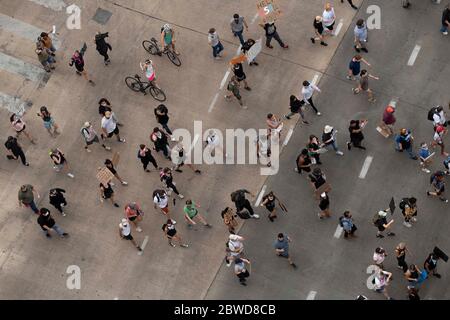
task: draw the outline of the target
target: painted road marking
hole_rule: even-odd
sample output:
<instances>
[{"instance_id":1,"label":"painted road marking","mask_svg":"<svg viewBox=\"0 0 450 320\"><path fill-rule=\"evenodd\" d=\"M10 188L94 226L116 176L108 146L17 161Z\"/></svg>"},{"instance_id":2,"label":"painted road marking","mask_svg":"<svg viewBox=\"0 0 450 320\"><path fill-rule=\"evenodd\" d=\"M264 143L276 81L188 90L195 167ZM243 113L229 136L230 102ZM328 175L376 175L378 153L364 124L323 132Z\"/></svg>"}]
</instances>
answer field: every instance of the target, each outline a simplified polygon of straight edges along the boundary
<instances>
[{"instance_id":1,"label":"painted road marking","mask_svg":"<svg viewBox=\"0 0 450 320\"><path fill-rule=\"evenodd\" d=\"M148 242L149 237L147 236L145 236L144 240L141 246L140 246L142 250L143 251L139 251L138 254L138 255L142 255L145 248Z\"/></svg>"},{"instance_id":2,"label":"painted road marking","mask_svg":"<svg viewBox=\"0 0 450 320\"><path fill-rule=\"evenodd\" d=\"M259 14L257 12L254 17L252 19L251 24L255 24L254 23L257 19Z\"/></svg>"},{"instance_id":3,"label":"painted road marking","mask_svg":"<svg viewBox=\"0 0 450 320\"><path fill-rule=\"evenodd\" d=\"M267 186L265 185L264 184L261 190L255 203L255 207L258 207L261 202L262 199L266 190Z\"/></svg>"},{"instance_id":4,"label":"painted road marking","mask_svg":"<svg viewBox=\"0 0 450 320\"><path fill-rule=\"evenodd\" d=\"M0 92L0 105L1 107L6 109L10 112L20 115L23 115L27 108L30 108L32 104L31 102L25 102L20 99L17 97L8 95L2 92Z\"/></svg>"},{"instance_id":5,"label":"painted road marking","mask_svg":"<svg viewBox=\"0 0 450 320\"><path fill-rule=\"evenodd\" d=\"M340 19L340 20L336 28L336 30L334 34L334 36L338 36L343 26L343 23L344 19Z\"/></svg>"},{"instance_id":6,"label":"painted road marking","mask_svg":"<svg viewBox=\"0 0 450 320\"><path fill-rule=\"evenodd\" d=\"M294 126L292 125L289 129L289 130L285 138L283 145L286 146L288 143L292 135L294 130Z\"/></svg>"},{"instance_id":7,"label":"painted road marking","mask_svg":"<svg viewBox=\"0 0 450 320\"><path fill-rule=\"evenodd\" d=\"M334 234L335 239L336 238L340 238L342 234L343 230L343 228L339 225L338 225Z\"/></svg>"},{"instance_id":8,"label":"painted road marking","mask_svg":"<svg viewBox=\"0 0 450 320\"><path fill-rule=\"evenodd\" d=\"M194 139L192 145L191 144L190 149L188 153L189 155L190 153L194 147L197 143L199 139L200 135L199 137L199 134L196 134L194 137Z\"/></svg>"},{"instance_id":9,"label":"painted road marking","mask_svg":"<svg viewBox=\"0 0 450 320\"><path fill-rule=\"evenodd\" d=\"M224 76L221 82L220 86L220 90L222 90L227 80L230 73L230 69L229 71L228 69Z\"/></svg>"},{"instance_id":10,"label":"painted road marking","mask_svg":"<svg viewBox=\"0 0 450 320\"><path fill-rule=\"evenodd\" d=\"M364 179L369 169L372 162L373 158L372 156L367 156L364 162L363 166L359 175L360 180L361 179Z\"/></svg>"},{"instance_id":11,"label":"painted road marking","mask_svg":"<svg viewBox=\"0 0 450 320\"><path fill-rule=\"evenodd\" d=\"M308 294L307 298L305 299L308 300L314 300L317 294L317 292L315 291L310 291Z\"/></svg>"},{"instance_id":12,"label":"painted road marking","mask_svg":"<svg viewBox=\"0 0 450 320\"><path fill-rule=\"evenodd\" d=\"M317 75L314 75L313 80L312 78L311 84L316 85L319 78L319 74L315 74Z\"/></svg>"},{"instance_id":13,"label":"painted road marking","mask_svg":"<svg viewBox=\"0 0 450 320\"><path fill-rule=\"evenodd\" d=\"M413 50L407 64L409 66L413 66L418 55L421 49L421 47L420 45L416 45Z\"/></svg>"},{"instance_id":14,"label":"painted road marking","mask_svg":"<svg viewBox=\"0 0 450 320\"><path fill-rule=\"evenodd\" d=\"M44 31L49 31L47 30L43 30L34 26L0 13L0 29L7 30L7 31L18 35L22 37L30 40L34 42L37 41L38 36ZM60 40L53 36L53 45L57 50L60 46Z\"/></svg>"},{"instance_id":15,"label":"painted road marking","mask_svg":"<svg viewBox=\"0 0 450 320\"><path fill-rule=\"evenodd\" d=\"M236 55L240 55L239 54L241 50L242 47L241 43L237 49L236 54Z\"/></svg>"},{"instance_id":16,"label":"painted road marking","mask_svg":"<svg viewBox=\"0 0 450 320\"><path fill-rule=\"evenodd\" d=\"M120 300L118 299L120 298L116 297L112 300Z\"/></svg>"},{"instance_id":17,"label":"painted road marking","mask_svg":"<svg viewBox=\"0 0 450 320\"><path fill-rule=\"evenodd\" d=\"M22 76L32 81L38 82L41 81L44 76L47 72L43 69L33 64L28 63L24 61L0 52L0 68L8 72L17 74Z\"/></svg>"},{"instance_id":18,"label":"painted road marking","mask_svg":"<svg viewBox=\"0 0 450 320\"><path fill-rule=\"evenodd\" d=\"M37 4L53 10L56 11L60 11L67 6L64 2L63 0L28 0Z\"/></svg>"},{"instance_id":19,"label":"painted road marking","mask_svg":"<svg viewBox=\"0 0 450 320\"><path fill-rule=\"evenodd\" d=\"M212 112L213 109L215 104L216 103L220 93L219 92L214 96L213 100L210 105L208 109L209 114L211 112Z\"/></svg>"}]
</instances>

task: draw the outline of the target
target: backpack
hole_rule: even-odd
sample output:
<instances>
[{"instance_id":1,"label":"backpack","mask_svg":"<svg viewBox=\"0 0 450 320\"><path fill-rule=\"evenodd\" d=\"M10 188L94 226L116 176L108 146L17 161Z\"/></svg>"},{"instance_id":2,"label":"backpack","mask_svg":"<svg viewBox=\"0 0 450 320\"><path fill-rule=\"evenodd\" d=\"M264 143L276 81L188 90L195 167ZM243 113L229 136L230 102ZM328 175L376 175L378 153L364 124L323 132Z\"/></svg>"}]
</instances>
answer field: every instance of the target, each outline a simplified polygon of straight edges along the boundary
<instances>
[{"instance_id":1,"label":"backpack","mask_svg":"<svg viewBox=\"0 0 450 320\"><path fill-rule=\"evenodd\" d=\"M85 139L87 139L89 136L89 130L87 128L83 127L80 130L80 132Z\"/></svg>"},{"instance_id":2,"label":"backpack","mask_svg":"<svg viewBox=\"0 0 450 320\"><path fill-rule=\"evenodd\" d=\"M344 227L343 222L344 216L340 216L342 217L339 217L339 226L343 228Z\"/></svg>"},{"instance_id":3,"label":"backpack","mask_svg":"<svg viewBox=\"0 0 450 320\"><path fill-rule=\"evenodd\" d=\"M408 198L404 198L400 201L399 206L399 208L403 211L405 210L405 206L408 204L409 200Z\"/></svg>"},{"instance_id":4,"label":"backpack","mask_svg":"<svg viewBox=\"0 0 450 320\"><path fill-rule=\"evenodd\" d=\"M431 108L428 112L427 119L431 121L433 121L433 116L436 114L438 114L437 107L435 107Z\"/></svg>"},{"instance_id":5,"label":"backpack","mask_svg":"<svg viewBox=\"0 0 450 320\"><path fill-rule=\"evenodd\" d=\"M154 191L152 195L154 199L156 196L158 200L159 203L160 199L160 195L164 194L165 192L164 190L158 189Z\"/></svg>"},{"instance_id":6,"label":"backpack","mask_svg":"<svg viewBox=\"0 0 450 320\"><path fill-rule=\"evenodd\" d=\"M235 203L238 202L242 201L244 197L243 192L240 190L238 190L231 193L231 201Z\"/></svg>"}]
</instances>

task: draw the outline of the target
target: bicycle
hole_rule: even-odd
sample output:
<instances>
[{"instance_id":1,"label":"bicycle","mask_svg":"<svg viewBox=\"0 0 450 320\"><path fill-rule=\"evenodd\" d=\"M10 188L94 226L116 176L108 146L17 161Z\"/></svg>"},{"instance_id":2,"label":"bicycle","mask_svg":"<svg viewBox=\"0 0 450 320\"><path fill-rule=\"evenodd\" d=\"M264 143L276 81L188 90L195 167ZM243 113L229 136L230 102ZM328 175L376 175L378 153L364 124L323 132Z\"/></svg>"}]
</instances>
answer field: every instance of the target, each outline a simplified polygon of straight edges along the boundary
<instances>
[{"instance_id":1,"label":"bicycle","mask_svg":"<svg viewBox=\"0 0 450 320\"><path fill-rule=\"evenodd\" d=\"M153 36L150 40L143 40L142 45L147 52L153 55L157 55L162 56L162 54L166 54L169 59L173 64L177 66L181 66L181 61L178 56L172 49L173 48L168 48L171 46L165 46L163 51L160 50L157 41Z\"/></svg>"},{"instance_id":2,"label":"bicycle","mask_svg":"<svg viewBox=\"0 0 450 320\"><path fill-rule=\"evenodd\" d=\"M146 91L148 89L153 98L158 101L162 102L166 100L166 96L162 89L155 87L152 82L148 81L142 81L140 76L137 73L134 77L130 76L126 77L125 80L126 85L132 90L136 92L141 92L145 95L147 94Z\"/></svg>"}]
</instances>

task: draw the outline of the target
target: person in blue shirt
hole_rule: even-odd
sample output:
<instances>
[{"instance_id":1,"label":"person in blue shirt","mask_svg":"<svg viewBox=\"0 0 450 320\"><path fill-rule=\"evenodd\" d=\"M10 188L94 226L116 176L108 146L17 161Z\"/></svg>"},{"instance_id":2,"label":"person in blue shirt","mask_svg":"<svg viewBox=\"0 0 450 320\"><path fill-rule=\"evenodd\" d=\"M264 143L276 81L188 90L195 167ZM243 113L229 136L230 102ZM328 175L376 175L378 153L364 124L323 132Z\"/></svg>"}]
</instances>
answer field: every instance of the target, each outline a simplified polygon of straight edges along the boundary
<instances>
[{"instance_id":1,"label":"person in blue shirt","mask_svg":"<svg viewBox=\"0 0 450 320\"><path fill-rule=\"evenodd\" d=\"M395 146L396 151L402 152L406 150L410 158L414 160L417 160L418 158L414 153L412 150L412 143L414 138L413 137L410 130L403 128L402 127L399 134L395 136L395 138L396 148Z\"/></svg>"},{"instance_id":2,"label":"person in blue shirt","mask_svg":"<svg viewBox=\"0 0 450 320\"><path fill-rule=\"evenodd\" d=\"M297 268L296 264L292 261L290 256L289 253L289 242L291 242L291 240L288 236L283 234L284 233L279 233L276 241L274 245L276 253L279 257L287 258L289 262L290 265L295 269Z\"/></svg>"},{"instance_id":3,"label":"person in blue shirt","mask_svg":"<svg viewBox=\"0 0 450 320\"><path fill-rule=\"evenodd\" d=\"M356 25L354 29L354 34L355 38L354 40L355 44L354 46L355 50L359 53L361 50L367 53L368 53L366 46L367 39L368 35L368 30L366 25L363 19L359 19L356 24Z\"/></svg>"},{"instance_id":4,"label":"person in blue shirt","mask_svg":"<svg viewBox=\"0 0 450 320\"><path fill-rule=\"evenodd\" d=\"M425 143L421 143L421 145L419 151L420 166L421 166L423 172L429 173L431 172L428 168L429 164L431 163L431 159L427 159L431 154L427 144Z\"/></svg>"},{"instance_id":5,"label":"person in blue shirt","mask_svg":"<svg viewBox=\"0 0 450 320\"><path fill-rule=\"evenodd\" d=\"M349 80L356 80L356 79L359 75L361 71L361 61L365 63L366 65L370 67L371 66L362 56L358 54L353 57L349 64L349 66L347 78Z\"/></svg>"}]
</instances>

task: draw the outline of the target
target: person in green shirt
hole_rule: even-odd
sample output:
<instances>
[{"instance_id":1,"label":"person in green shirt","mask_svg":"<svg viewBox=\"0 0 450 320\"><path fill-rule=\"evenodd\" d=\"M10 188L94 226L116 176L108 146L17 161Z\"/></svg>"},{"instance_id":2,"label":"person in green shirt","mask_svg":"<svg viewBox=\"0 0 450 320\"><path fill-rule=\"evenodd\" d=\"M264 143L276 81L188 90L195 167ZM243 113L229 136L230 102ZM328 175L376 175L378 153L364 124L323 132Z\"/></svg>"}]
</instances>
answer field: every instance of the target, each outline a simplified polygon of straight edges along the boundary
<instances>
[{"instance_id":1,"label":"person in green shirt","mask_svg":"<svg viewBox=\"0 0 450 320\"><path fill-rule=\"evenodd\" d=\"M193 201L189 199L187 201L186 199L186 204L184 207L185 218L190 228L197 224L194 220L195 219L201 222L204 226L208 227L212 227L200 213L199 213L197 208L200 208L200 205L197 204Z\"/></svg>"}]
</instances>

